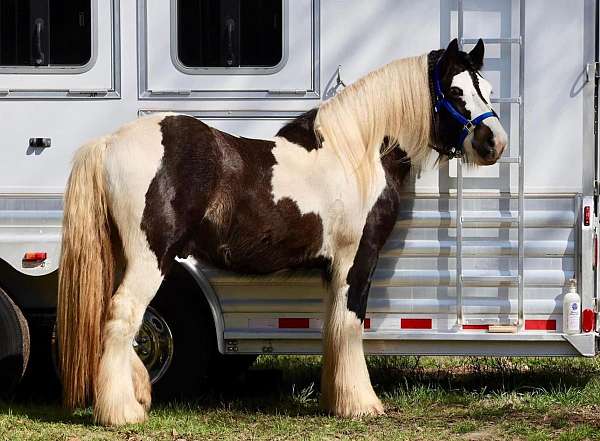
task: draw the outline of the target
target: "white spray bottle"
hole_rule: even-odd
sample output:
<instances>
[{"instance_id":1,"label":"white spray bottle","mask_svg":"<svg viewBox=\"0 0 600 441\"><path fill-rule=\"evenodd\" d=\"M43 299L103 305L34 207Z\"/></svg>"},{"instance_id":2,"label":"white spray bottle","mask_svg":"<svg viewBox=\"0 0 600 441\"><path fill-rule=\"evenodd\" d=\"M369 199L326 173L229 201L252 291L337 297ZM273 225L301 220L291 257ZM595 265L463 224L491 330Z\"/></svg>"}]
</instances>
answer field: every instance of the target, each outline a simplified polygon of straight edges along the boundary
<instances>
[{"instance_id":1,"label":"white spray bottle","mask_svg":"<svg viewBox=\"0 0 600 441\"><path fill-rule=\"evenodd\" d=\"M581 300L580 296L577 292L577 283L576 279L569 279L569 285L568 292L565 294L563 302L563 332L567 334L576 334L580 333L581 307Z\"/></svg>"}]
</instances>

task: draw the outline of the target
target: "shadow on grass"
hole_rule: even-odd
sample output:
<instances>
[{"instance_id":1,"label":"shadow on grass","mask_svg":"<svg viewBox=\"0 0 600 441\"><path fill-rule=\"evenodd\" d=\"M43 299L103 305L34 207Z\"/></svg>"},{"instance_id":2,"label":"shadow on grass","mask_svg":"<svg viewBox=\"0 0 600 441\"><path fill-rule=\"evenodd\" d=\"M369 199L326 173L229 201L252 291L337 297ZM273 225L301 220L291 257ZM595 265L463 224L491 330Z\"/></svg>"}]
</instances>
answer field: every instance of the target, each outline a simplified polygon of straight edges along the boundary
<instances>
[{"instance_id":1,"label":"shadow on grass","mask_svg":"<svg viewBox=\"0 0 600 441\"><path fill-rule=\"evenodd\" d=\"M466 357L462 358L402 357L369 357L368 361L371 378L377 393L398 406L426 406L433 403L467 406L487 397L495 398L504 396L535 397L542 406L544 402L600 404L600 363L590 359L542 358L482 358ZM318 405L321 363L320 357L261 356L249 372L237 378L215 383L191 402L193 406L206 409L225 408L233 411L273 413L292 416L323 415ZM505 414L504 404L499 403L498 407L474 410L481 417Z\"/></svg>"},{"instance_id":2,"label":"shadow on grass","mask_svg":"<svg viewBox=\"0 0 600 441\"><path fill-rule=\"evenodd\" d=\"M37 401L26 401L21 399L19 400L10 402L6 401L0 401L0 414L9 415L25 418L32 421L51 423L57 423L74 424L86 426L94 425L90 409L79 410L72 412L61 407L59 403L52 404L44 403Z\"/></svg>"},{"instance_id":3,"label":"shadow on grass","mask_svg":"<svg viewBox=\"0 0 600 441\"><path fill-rule=\"evenodd\" d=\"M392 393L400 387L409 388L426 386L442 391L459 391L465 393L484 394L540 392L550 393L563 392L567 389L584 389L591 380L598 377L600 373L600 364L593 359L571 358L527 358L505 357L501 358L481 357L446 358L418 357L369 357L369 366L372 382L376 385L380 393Z\"/></svg>"},{"instance_id":4,"label":"shadow on grass","mask_svg":"<svg viewBox=\"0 0 600 441\"><path fill-rule=\"evenodd\" d=\"M563 404L585 402L589 404L600 404L600 363L590 359L528 358L495 358L369 357L368 362L372 381L378 394L386 399L397 409L424 407L435 403L467 407L484 398L511 395L539 397ZM223 410L241 414L257 412L282 416L323 416L318 404L321 362L320 357L261 356L248 372L236 378L222 378L207 385L191 399L164 401L156 398L153 408L156 413L175 410L210 412ZM21 399L9 404L0 404L0 413L11 413L42 421L87 425L92 424L91 412L87 410L72 414L60 408L58 403L46 404ZM504 403L497 406L473 411L472 417L488 418L505 414Z\"/></svg>"}]
</instances>

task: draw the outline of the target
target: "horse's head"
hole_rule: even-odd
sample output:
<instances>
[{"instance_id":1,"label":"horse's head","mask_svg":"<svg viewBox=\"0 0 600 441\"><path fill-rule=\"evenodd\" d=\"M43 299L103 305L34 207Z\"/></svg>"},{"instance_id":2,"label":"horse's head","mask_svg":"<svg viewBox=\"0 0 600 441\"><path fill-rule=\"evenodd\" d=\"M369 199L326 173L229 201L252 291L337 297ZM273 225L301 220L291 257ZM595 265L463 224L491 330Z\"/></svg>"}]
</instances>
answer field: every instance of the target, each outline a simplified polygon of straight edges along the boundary
<instances>
[{"instance_id":1,"label":"horse's head","mask_svg":"<svg viewBox=\"0 0 600 441\"><path fill-rule=\"evenodd\" d=\"M481 165L490 165L495 163L502 154L507 144L507 135L490 103L491 85L479 72L483 64L484 52L484 45L481 39L469 53L459 50L457 40L453 39L431 71L435 106L435 112L436 150L450 158L462 155L466 161Z\"/></svg>"}]
</instances>

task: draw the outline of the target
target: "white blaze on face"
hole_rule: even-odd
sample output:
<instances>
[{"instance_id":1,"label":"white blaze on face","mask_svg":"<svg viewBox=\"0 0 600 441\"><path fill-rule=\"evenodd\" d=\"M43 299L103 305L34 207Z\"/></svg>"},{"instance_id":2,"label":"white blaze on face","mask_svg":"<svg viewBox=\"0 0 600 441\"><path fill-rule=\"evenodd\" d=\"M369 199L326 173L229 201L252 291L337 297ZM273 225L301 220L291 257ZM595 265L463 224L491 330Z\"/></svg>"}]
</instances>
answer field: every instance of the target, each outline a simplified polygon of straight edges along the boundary
<instances>
[{"instance_id":1,"label":"white blaze on face","mask_svg":"<svg viewBox=\"0 0 600 441\"><path fill-rule=\"evenodd\" d=\"M465 107L471 114L470 119L472 120L484 113L488 112L491 108L489 104L491 101L492 86L487 80L479 75L479 88L487 103L482 100L475 87L468 71L464 71L453 77L451 87L456 87L461 89L463 93L461 98L465 103ZM493 134L496 148L499 151L503 150L507 143L507 135L498 118L491 117L484 120L482 123L489 127ZM465 147L471 156L476 154L471 143L472 138L472 134L465 139Z\"/></svg>"}]
</instances>

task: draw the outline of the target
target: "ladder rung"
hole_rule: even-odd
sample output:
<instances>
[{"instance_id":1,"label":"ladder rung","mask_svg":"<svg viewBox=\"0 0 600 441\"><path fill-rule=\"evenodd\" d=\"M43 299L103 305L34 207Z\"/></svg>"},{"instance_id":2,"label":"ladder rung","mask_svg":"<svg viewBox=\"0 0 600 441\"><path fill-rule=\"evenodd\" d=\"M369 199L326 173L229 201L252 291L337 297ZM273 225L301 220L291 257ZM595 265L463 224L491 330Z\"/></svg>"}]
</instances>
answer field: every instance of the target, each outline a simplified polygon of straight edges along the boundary
<instances>
[{"instance_id":1,"label":"ladder rung","mask_svg":"<svg viewBox=\"0 0 600 441\"><path fill-rule=\"evenodd\" d=\"M462 224L487 224L504 224L509 223L512 225L518 225L520 219L516 216L501 216L497 217L489 216L467 216L469 217L462 216Z\"/></svg>"},{"instance_id":2,"label":"ladder rung","mask_svg":"<svg viewBox=\"0 0 600 441\"><path fill-rule=\"evenodd\" d=\"M497 163L519 163L521 162L521 158L519 157L500 157L497 161Z\"/></svg>"},{"instance_id":3,"label":"ladder rung","mask_svg":"<svg viewBox=\"0 0 600 441\"><path fill-rule=\"evenodd\" d=\"M499 97L500 98L491 98L491 102L494 103L509 103L520 104L521 102L521 97L507 97L503 98Z\"/></svg>"},{"instance_id":4,"label":"ladder rung","mask_svg":"<svg viewBox=\"0 0 600 441\"><path fill-rule=\"evenodd\" d=\"M505 275L483 276L475 276L461 275L463 283L468 284L476 284L478 283L487 285L492 284L508 284L517 285L521 278L517 275Z\"/></svg>"},{"instance_id":5,"label":"ladder rung","mask_svg":"<svg viewBox=\"0 0 600 441\"><path fill-rule=\"evenodd\" d=\"M484 38L482 39L485 44L522 44L522 37L517 37L515 38ZM467 38L462 38L461 41L462 44L476 44L479 39Z\"/></svg>"}]
</instances>

